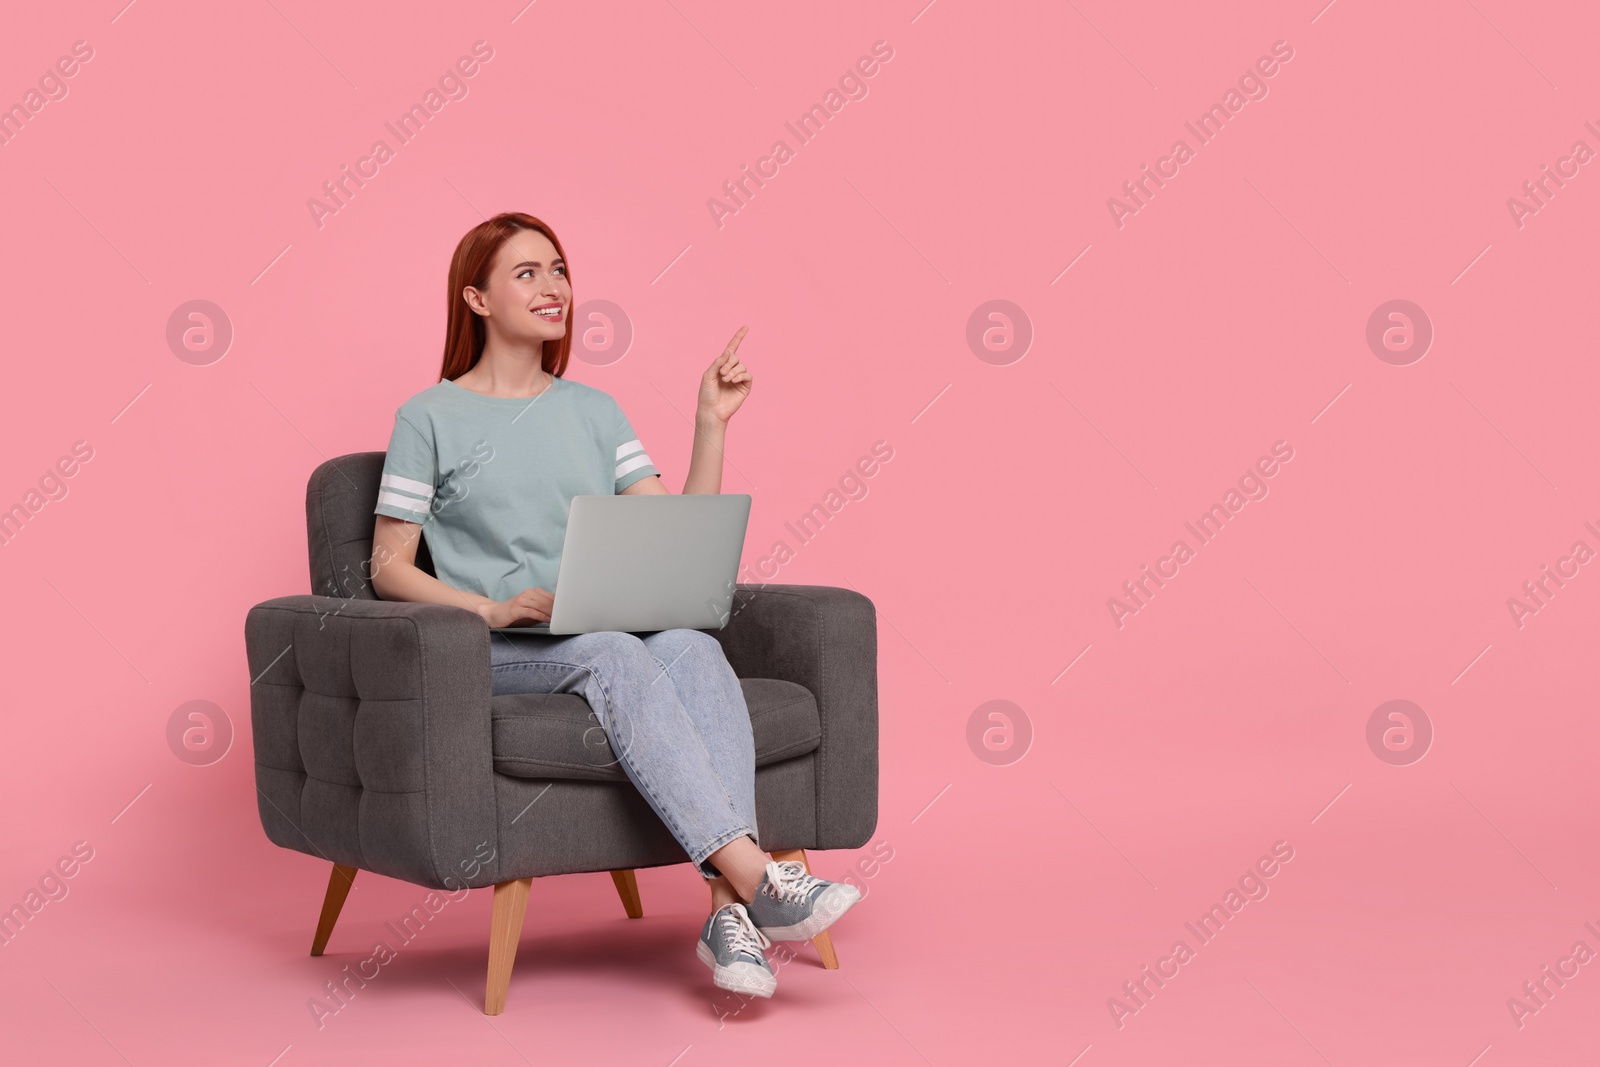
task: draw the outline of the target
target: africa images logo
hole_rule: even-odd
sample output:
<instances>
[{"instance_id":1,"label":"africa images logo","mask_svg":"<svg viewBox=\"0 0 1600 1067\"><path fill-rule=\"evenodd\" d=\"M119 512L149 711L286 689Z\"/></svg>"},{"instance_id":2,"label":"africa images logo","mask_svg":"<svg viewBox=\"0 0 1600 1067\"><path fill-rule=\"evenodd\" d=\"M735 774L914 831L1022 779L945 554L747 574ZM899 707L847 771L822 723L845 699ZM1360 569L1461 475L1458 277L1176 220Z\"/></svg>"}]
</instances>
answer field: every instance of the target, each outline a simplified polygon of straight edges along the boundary
<instances>
[{"instance_id":1,"label":"africa images logo","mask_svg":"<svg viewBox=\"0 0 1600 1067\"><path fill-rule=\"evenodd\" d=\"M1106 202L1111 219L1119 230L1124 229L1126 217L1138 214L1165 184L1179 175L1182 167L1194 159L1199 148L1214 140L1232 119L1242 112L1248 102L1265 100L1269 92L1268 81L1295 57L1294 50L1285 39L1273 43L1270 55L1263 55L1237 79L1236 87L1230 86L1219 100L1193 120L1184 122L1183 127L1196 142L1193 146L1182 136L1172 144L1167 155L1158 158L1153 167L1149 164L1142 165L1140 176L1122 183L1124 199L1109 197Z\"/></svg>"}]
</instances>

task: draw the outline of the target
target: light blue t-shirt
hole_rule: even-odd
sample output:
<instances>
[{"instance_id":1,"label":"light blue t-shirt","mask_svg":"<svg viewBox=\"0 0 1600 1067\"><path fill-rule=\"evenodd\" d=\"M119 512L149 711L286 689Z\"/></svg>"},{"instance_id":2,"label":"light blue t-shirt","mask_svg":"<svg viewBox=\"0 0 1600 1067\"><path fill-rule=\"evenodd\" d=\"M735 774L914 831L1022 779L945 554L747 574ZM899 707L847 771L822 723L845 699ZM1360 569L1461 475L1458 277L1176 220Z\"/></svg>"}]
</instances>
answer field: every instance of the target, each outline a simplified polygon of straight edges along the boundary
<instances>
[{"instance_id":1,"label":"light blue t-shirt","mask_svg":"<svg viewBox=\"0 0 1600 1067\"><path fill-rule=\"evenodd\" d=\"M556 377L544 392L532 398L489 397L445 379L412 397L399 407L386 457L375 513L420 524L439 581L502 602L531 587L554 592L571 497L619 493L644 477L659 474L616 401L605 391Z\"/></svg>"}]
</instances>

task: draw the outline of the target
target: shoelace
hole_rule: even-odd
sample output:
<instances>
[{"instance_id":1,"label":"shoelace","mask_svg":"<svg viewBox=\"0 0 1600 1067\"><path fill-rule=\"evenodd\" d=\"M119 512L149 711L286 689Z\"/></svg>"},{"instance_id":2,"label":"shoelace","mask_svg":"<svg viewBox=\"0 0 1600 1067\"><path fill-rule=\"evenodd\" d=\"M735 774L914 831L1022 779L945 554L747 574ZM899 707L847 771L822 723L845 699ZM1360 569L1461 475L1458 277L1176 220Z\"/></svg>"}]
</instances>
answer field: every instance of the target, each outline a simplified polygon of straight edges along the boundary
<instances>
[{"instance_id":1,"label":"shoelace","mask_svg":"<svg viewBox=\"0 0 1600 1067\"><path fill-rule=\"evenodd\" d=\"M743 952L765 960L762 950L773 943L754 925L742 903L732 903L719 910L718 922L730 948L736 953Z\"/></svg>"},{"instance_id":2,"label":"shoelace","mask_svg":"<svg viewBox=\"0 0 1600 1067\"><path fill-rule=\"evenodd\" d=\"M796 861L769 861L766 867L766 892L780 900L802 901L823 884L822 881L807 874L803 865Z\"/></svg>"}]
</instances>

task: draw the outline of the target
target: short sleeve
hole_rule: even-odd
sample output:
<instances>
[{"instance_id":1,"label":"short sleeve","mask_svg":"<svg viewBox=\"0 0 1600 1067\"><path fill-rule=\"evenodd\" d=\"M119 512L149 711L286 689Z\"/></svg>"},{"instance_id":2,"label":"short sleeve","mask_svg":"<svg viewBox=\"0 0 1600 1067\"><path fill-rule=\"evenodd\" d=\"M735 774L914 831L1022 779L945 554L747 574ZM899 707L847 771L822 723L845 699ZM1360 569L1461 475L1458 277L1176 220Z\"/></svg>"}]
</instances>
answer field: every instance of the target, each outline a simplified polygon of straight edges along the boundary
<instances>
[{"instance_id":1,"label":"short sleeve","mask_svg":"<svg viewBox=\"0 0 1600 1067\"><path fill-rule=\"evenodd\" d=\"M384 463L375 513L419 524L424 524L429 517L437 481L437 464L436 451L431 433L424 433L403 415L397 413L394 427Z\"/></svg>"},{"instance_id":2,"label":"short sleeve","mask_svg":"<svg viewBox=\"0 0 1600 1067\"><path fill-rule=\"evenodd\" d=\"M646 477L660 473L653 463L620 407L613 403L614 413L615 483L614 492L620 494L629 486Z\"/></svg>"}]
</instances>

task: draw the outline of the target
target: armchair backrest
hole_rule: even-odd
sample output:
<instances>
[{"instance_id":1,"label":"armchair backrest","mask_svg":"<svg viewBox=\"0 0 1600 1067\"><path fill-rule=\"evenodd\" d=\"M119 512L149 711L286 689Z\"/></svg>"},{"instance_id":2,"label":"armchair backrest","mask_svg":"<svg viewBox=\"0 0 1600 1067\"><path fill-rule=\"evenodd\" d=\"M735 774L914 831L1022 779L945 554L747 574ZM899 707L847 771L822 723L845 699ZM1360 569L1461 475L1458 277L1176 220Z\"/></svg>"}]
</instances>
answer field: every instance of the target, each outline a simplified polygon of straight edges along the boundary
<instances>
[{"instance_id":1,"label":"armchair backrest","mask_svg":"<svg viewBox=\"0 0 1600 1067\"><path fill-rule=\"evenodd\" d=\"M311 590L314 594L349 599L380 600L372 586L370 564L380 479L386 455L384 451L347 454L329 460L316 467L307 484L306 509ZM427 573L435 574L425 535L418 540L416 565Z\"/></svg>"}]
</instances>

